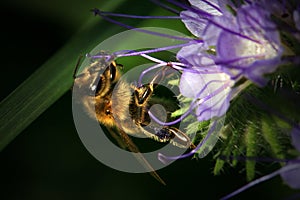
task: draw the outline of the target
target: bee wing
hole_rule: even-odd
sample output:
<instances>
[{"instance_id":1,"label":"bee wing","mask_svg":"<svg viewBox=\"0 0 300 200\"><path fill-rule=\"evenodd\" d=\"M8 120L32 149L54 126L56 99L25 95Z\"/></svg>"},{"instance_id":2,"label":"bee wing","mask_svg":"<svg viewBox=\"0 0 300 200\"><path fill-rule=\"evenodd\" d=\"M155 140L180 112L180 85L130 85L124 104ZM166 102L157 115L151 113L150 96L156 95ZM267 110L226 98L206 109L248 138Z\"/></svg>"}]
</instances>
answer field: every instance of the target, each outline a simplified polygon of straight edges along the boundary
<instances>
[{"instance_id":1,"label":"bee wing","mask_svg":"<svg viewBox=\"0 0 300 200\"><path fill-rule=\"evenodd\" d=\"M133 154L140 164L146 169L151 171L150 174L152 176L157 180L164 185L166 185L166 184L163 180L156 172L150 164L140 152L138 148L132 141L128 135L122 130L118 129L118 134L113 131L112 129L108 128L108 130L113 138L114 138L120 147L124 149L128 149L130 151L134 153L135 154Z\"/></svg>"}]
</instances>

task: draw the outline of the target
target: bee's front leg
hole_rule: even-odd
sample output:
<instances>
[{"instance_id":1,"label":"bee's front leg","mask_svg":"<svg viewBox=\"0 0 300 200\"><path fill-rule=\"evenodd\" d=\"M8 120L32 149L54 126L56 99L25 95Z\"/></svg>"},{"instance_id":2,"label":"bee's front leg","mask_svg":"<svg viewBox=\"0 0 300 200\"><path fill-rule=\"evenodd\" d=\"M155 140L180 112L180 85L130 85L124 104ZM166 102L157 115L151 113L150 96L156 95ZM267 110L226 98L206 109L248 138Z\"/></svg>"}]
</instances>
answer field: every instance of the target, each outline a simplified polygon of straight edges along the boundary
<instances>
[{"instance_id":1,"label":"bee's front leg","mask_svg":"<svg viewBox=\"0 0 300 200\"><path fill-rule=\"evenodd\" d=\"M160 142L171 142L172 144L181 148L190 148L194 149L195 147L191 142L189 137L184 133L178 129L174 127L171 127L165 126L163 127L158 129L153 127L153 130L155 133L153 137L156 140Z\"/></svg>"},{"instance_id":2,"label":"bee's front leg","mask_svg":"<svg viewBox=\"0 0 300 200\"><path fill-rule=\"evenodd\" d=\"M150 83L137 87L134 88L135 103L139 106L145 106L148 101L152 95L155 87L159 85L157 83L161 82L160 81L165 75L164 71L159 71L154 77L151 81Z\"/></svg>"}]
</instances>

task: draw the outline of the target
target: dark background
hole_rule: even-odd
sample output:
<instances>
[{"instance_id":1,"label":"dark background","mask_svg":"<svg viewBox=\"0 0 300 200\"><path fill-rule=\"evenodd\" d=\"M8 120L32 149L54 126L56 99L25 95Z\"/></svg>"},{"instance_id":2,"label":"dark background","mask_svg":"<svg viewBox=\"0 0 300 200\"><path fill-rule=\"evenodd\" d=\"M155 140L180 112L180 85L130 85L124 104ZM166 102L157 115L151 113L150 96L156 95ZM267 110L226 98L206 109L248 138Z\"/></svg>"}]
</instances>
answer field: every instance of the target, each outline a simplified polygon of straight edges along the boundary
<instances>
[{"instance_id":1,"label":"dark background","mask_svg":"<svg viewBox=\"0 0 300 200\"><path fill-rule=\"evenodd\" d=\"M164 186L147 174L130 174L117 171L106 166L99 162L90 155L82 144L78 136L73 123L71 104L71 91L69 91L37 119L0 153L0 199L65 199L118 199L122 198L139 199L170 199L174 198L195 199L217 199L233 191L246 183L243 167L232 169L227 166L221 176L212 175L213 165L213 160L211 155L201 160L191 160L190 158L176 162L158 172L168 185ZM89 9L100 6L105 1L63 0L42 1L34 0L9 0L1 1L1 58L1 100L12 91L68 41L69 39L92 15ZM296 192L283 185L280 178L277 178L257 186L236 197L236 199L282 199ZM133 1L127 1L130 6L121 8L117 12L142 14L154 5L144 2L138 5ZM109 26L117 26L113 24Z\"/></svg>"}]
</instances>

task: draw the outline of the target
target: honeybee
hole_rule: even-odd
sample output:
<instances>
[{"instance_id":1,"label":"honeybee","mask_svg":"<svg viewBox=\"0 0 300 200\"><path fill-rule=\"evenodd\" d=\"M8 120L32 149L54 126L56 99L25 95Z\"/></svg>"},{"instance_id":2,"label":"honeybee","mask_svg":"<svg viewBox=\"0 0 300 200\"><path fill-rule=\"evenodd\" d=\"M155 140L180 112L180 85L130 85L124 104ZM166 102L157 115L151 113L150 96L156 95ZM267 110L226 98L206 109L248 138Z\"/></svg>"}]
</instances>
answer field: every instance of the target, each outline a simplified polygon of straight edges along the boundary
<instances>
[{"instance_id":1,"label":"honeybee","mask_svg":"<svg viewBox=\"0 0 300 200\"><path fill-rule=\"evenodd\" d=\"M116 63L113 58L110 59L100 57L91 62L91 64L80 73L76 75L76 69L74 75L74 85L81 94L81 99L84 108L91 117L95 117L101 124L109 128L116 128L121 140L117 140L115 132L113 134L120 146L138 154L136 154L140 162L151 171L151 174L164 185L164 182L154 170L144 157L139 152L139 150L127 134L134 136L151 138L159 142L170 142L178 147L187 148L194 145L192 145L189 137L181 131L175 127L163 126L159 127L156 123L152 123L148 111L152 104L152 96L156 86L156 82L163 78L163 73L157 73L150 82L150 83L139 86L134 85L122 79L120 69L122 66Z\"/></svg>"}]
</instances>

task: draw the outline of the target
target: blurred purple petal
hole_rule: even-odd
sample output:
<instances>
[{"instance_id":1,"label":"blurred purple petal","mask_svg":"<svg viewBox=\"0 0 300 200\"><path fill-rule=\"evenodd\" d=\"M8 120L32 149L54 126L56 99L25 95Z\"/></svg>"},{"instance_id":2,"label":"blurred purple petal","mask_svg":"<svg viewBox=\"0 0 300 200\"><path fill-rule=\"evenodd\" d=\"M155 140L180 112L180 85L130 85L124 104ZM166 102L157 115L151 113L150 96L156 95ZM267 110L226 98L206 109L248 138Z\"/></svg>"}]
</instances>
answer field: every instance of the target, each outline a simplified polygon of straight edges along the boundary
<instances>
[{"instance_id":1,"label":"blurred purple petal","mask_svg":"<svg viewBox=\"0 0 300 200\"><path fill-rule=\"evenodd\" d=\"M283 170L280 174L285 183L289 185L291 188L296 189L300 189L300 162L292 164L287 164L286 166L282 167L282 171ZM284 170L285 168L289 168L288 167L293 169L285 170ZM300 161L299 159L298 161Z\"/></svg>"},{"instance_id":2,"label":"blurred purple petal","mask_svg":"<svg viewBox=\"0 0 300 200\"><path fill-rule=\"evenodd\" d=\"M300 189L300 156L298 159L292 160L291 161L287 163L287 165L282 168L289 168L294 167L293 168L290 170L283 170L280 175L281 175L282 179L292 188L296 189ZM300 129L297 127L295 127L291 132L291 138L293 146L300 152Z\"/></svg>"},{"instance_id":3,"label":"blurred purple petal","mask_svg":"<svg viewBox=\"0 0 300 200\"><path fill-rule=\"evenodd\" d=\"M300 5L293 13L293 18L295 25L298 30L300 30Z\"/></svg>"},{"instance_id":4,"label":"blurred purple petal","mask_svg":"<svg viewBox=\"0 0 300 200\"><path fill-rule=\"evenodd\" d=\"M294 128L291 133L291 138L293 146L300 152L300 129L298 128Z\"/></svg>"}]
</instances>

